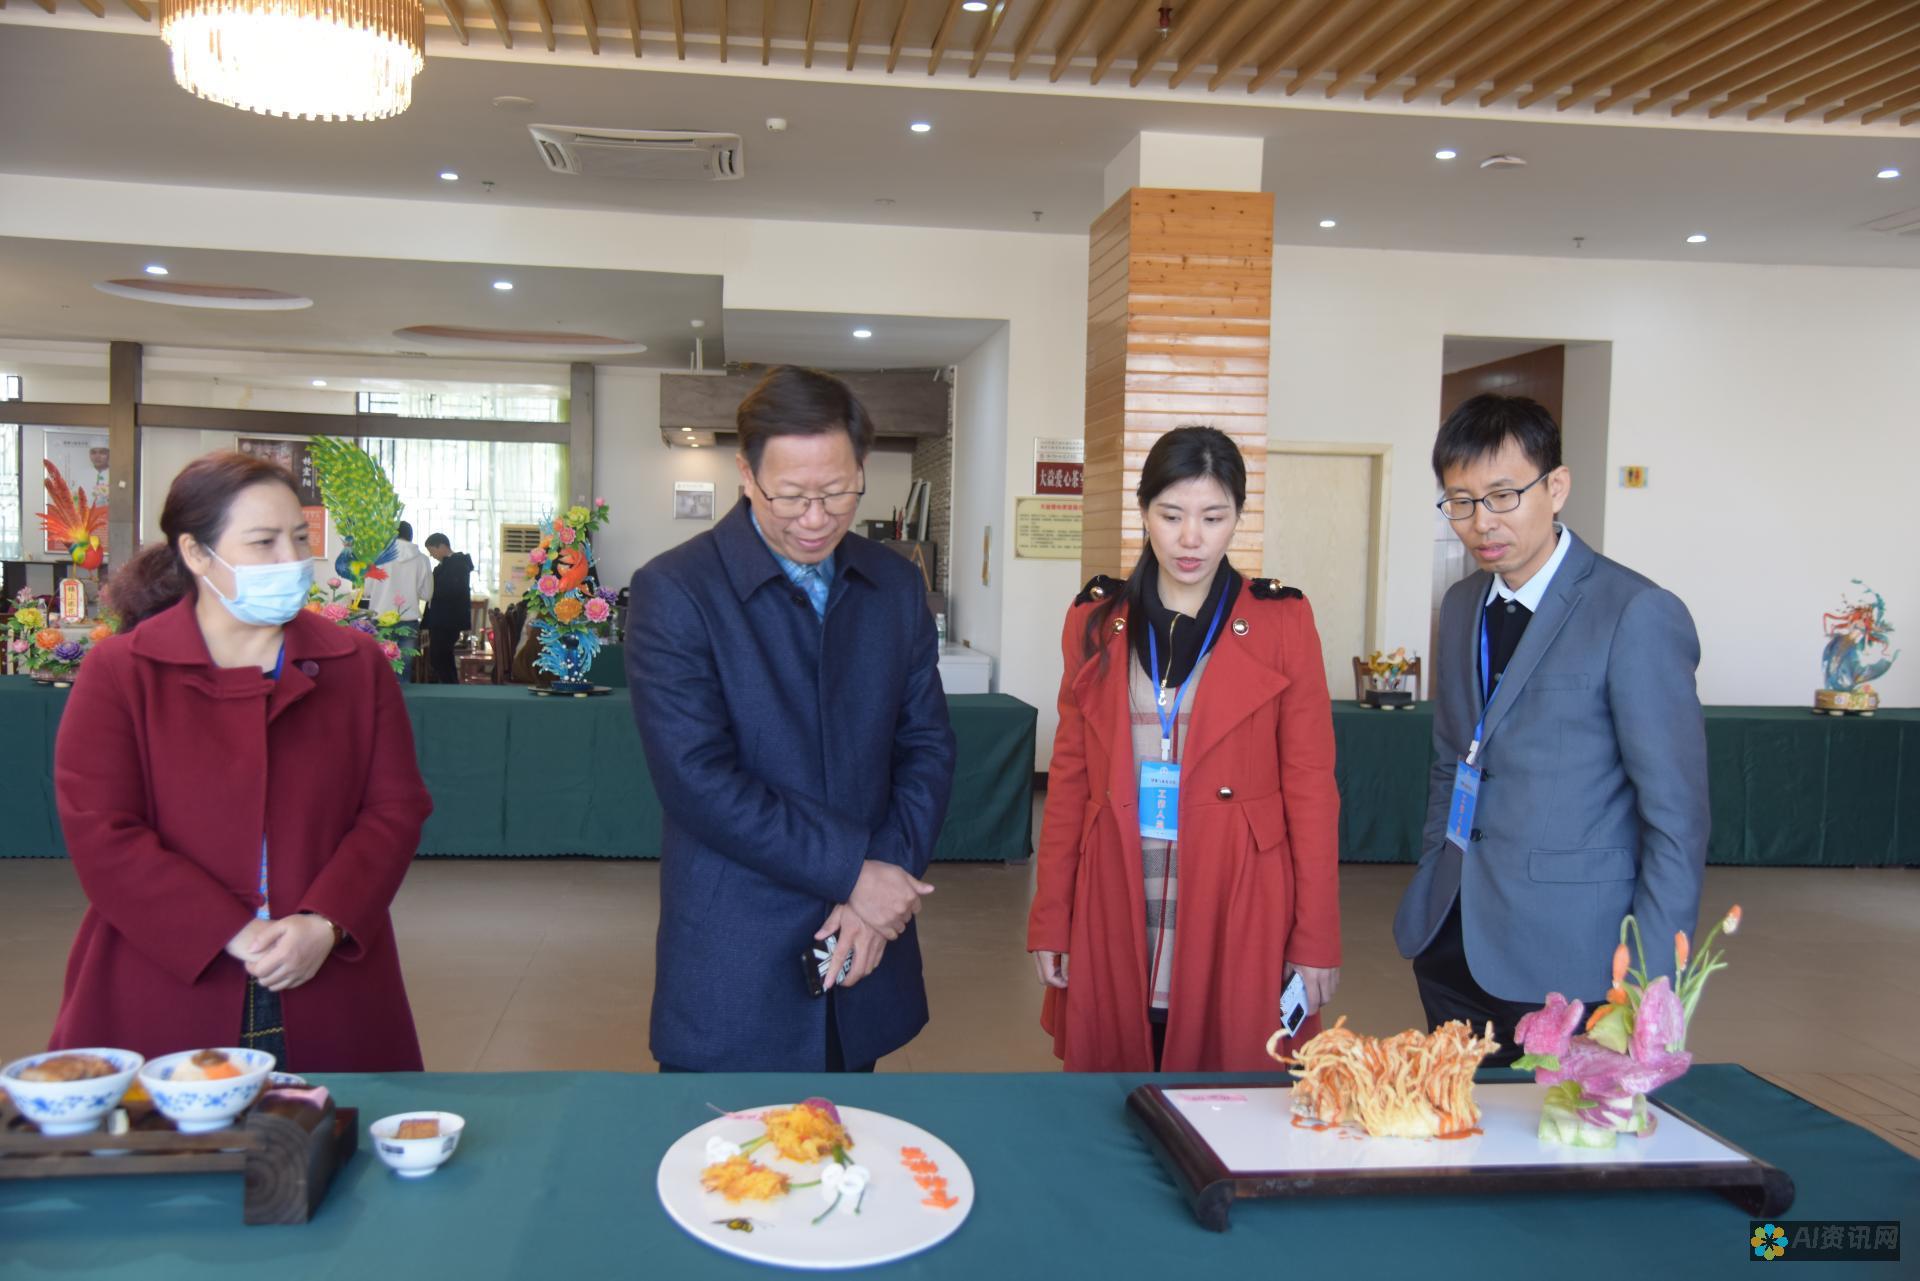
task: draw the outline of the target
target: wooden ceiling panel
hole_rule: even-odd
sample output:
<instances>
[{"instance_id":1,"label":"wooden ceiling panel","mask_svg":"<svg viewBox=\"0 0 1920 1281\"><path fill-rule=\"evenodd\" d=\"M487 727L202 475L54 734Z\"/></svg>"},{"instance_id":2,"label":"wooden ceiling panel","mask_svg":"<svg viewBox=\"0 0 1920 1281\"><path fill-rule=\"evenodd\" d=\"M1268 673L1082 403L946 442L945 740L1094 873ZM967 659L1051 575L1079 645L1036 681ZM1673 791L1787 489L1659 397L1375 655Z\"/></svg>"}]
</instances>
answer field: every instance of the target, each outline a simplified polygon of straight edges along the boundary
<instances>
[{"instance_id":1,"label":"wooden ceiling panel","mask_svg":"<svg viewBox=\"0 0 1920 1281\"><path fill-rule=\"evenodd\" d=\"M1586 105L1600 116L1636 116L1659 107L1729 123L1843 130L1914 127L1920 114L1920 0L762 0L729 6L728 0L425 0L427 25L464 45L490 23L503 47L536 59L545 51L638 57L671 49L678 60L727 61L730 40L759 45L760 64L833 77L862 69L964 79L1003 68L1021 89L1039 89L1081 71L1108 92L1203 96L1229 89L1286 98L1310 87L1330 100L1398 100L1533 117ZM35 0L55 18L81 23L105 18L109 2L152 22L151 0Z\"/></svg>"}]
</instances>

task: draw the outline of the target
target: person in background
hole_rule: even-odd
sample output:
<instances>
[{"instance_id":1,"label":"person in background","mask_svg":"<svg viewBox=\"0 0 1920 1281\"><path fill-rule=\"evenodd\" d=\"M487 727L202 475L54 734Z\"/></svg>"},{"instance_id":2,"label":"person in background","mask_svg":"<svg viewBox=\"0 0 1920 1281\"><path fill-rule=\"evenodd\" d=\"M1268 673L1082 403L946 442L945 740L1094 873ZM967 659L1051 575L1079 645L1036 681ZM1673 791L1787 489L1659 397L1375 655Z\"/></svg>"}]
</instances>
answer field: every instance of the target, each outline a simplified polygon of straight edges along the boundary
<instances>
[{"instance_id":1,"label":"person in background","mask_svg":"<svg viewBox=\"0 0 1920 1281\"><path fill-rule=\"evenodd\" d=\"M393 558L378 566L385 578L368 578L367 605L378 616L390 611L398 615L402 647L410 654L400 676L401 683L411 683L415 666L411 656L418 653L421 624L421 604L432 592L433 565L412 541L413 531L410 522L398 522Z\"/></svg>"},{"instance_id":2,"label":"person in background","mask_svg":"<svg viewBox=\"0 0 1920 1281\"><path fill-rule=\"evenodd\" d=\"M1677 596L1595 552L1557 519L1572 489L1558 425L1540 404L1522 397L1482 394L1461 404L1440 428L1431 463L1444 495L1437 505L1480 568L1444 596L1436 643L1434 757L1422 858L1397 910L1394 937L1412 966L1430 1026L1462 1018L1478 1033L1490 1021L1503 1048L1487 1062L1501 1065L1517 1057L1516 1022L1556 991L1598 1009L1623 916L1637 917L1650 978L1673 972L1675 931L1694 932L1709 833L1706 736L1694 678L1700 651L1691 616Z\"/></svg>"},{"instance_id":3,"label":"person in background","mask_svg":"<svg viewBox=\"0 0 1920 1281\"><path fill-rule=\"evenodd\" d=\"M929 1017L914 917L931 886L922 881L950 800L955 753L924 584L907 559L849 533L864 487L863 463L875 435L868 413L842 381L815 371L784 367L772 370L736 411L743 500L711 530L648 562L633 578L626 658L633 712L665 817L650 1049L665 1071L864 1071L915 1036Z\"/></svg>"},{"instance_id":4,"label":"person in background","mask_svg":"<svg viewBox=\"0 0 1920 1281\"><path fill-rule=\"evenodd\" d=\"M1127 581L1096 576L1068 610L1062 641L1064 666L1027 943L1046 991L1041 1021L1068 1071L1271 1071L1266 1042L1282 1024L1281 995L1294 973L1302 979L1309 1013L1291 1043L1310 1039L1339 982L1338 813L1331 705L1313 612L1300 592L1271 579L1243 580L1226 559L1246 497L1246 465L1230 437L1211 427L1187 426L1165 433L1148 452L1136 492L1148 542Z\"/></svg>"},{"instance_id":5,"label":"person in background","mask_svg":"<svg viewBox=\"0 0 1920 1281\"><path fill-rule=\"evenodd\" d=\"M160 518L162 536L114 574L107 600L126 628L88 653L60 722L53 780L61 826L88 905L71 950L51 1048L119 1046L151 1057L185 1048L236 1046L266 1050L290 1071L368 1072L418 1069L423 1066L388 913L432 807L418 769L409 717L388 662L372 638L305 610L313 568L307 522L287 472L251 455L221 452L192 461L171 483Z\"/></svg>"},{"instance_id":6,"label":"person in background","mask_svg":"<svg viewBox=\"0 0 1920 1281\"><path fill-rule=\"evenodd\" d=\"M473 563L466 553L453 552L449 538L444 533L433 533L425 541L426 553L436 562L432 579L432 592L424 621L429 640L430 673L436 683L455 684L459 682L455 652L462 635L471 625L471 578Z\"/></svg>"}]
</instances>

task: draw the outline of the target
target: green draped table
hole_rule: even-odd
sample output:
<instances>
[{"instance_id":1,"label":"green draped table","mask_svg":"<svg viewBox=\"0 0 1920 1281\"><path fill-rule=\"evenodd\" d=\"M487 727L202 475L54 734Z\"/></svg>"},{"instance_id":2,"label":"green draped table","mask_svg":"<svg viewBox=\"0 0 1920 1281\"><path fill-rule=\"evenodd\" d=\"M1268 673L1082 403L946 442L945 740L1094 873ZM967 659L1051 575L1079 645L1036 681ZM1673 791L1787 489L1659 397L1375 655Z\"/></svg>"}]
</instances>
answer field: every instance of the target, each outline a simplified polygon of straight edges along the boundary
<instances>
[{"instance_id":1,"label":"green draped table","mask_svg":"<svg viewBox=\"0 0 1920 1281\"><path fill-rule=\"evenodd\" d=\"M1920 866L1920 709L1884 709L1869 718L1835 718L1792 707L1714 707L1706 708L1712 829L1708 862L1737 865ZM1371 710L1343 700L1334 704L1338 777L1342 797L1341 858L1357 862L1417 862L1426 811L1432 728L1431 704L1395 711Z\"/></svg>"},{"instance_id":2,"label":"green draped table","mask_svg":"<svg viewBox=\"0 0 1920 1281\"><path fill-rule=\"evenodd\" d=\"M435 803L418 851L424 855L495 856L575 855L658 858L661 846L661 808L649 776L625 691L587 700L533 696L524 687L426 686L405 688L421 769ZM952 695L947 702L957 742L957 766L949 814L933 857L937 860L1021 861L1031 854L1033 760L1037 711L1009 695ZM54 807L49 766L65 694L17 678L0 678L0 776L6 780L7 819L0 822L0 856L65 856Z\"/></svg>"},{"instance_id":3,"label":"green draped table","mask_svg":"<svg viewBox=\"0 0 1920 1281\"><path fill-rule=\"evenodd\" d=\"M1205 1231L1124 1115L1127 1092L1151 1078L1096 1075L673 1076L539 1073L316 1076L361 1114L361 1147L307 1225L244 1228L237 1174L0 1182L0 1274L12 1281L260 1281L260 1277L350 1281L373 1277L473 1281L603 1277L761 1281L781 1274L718 1253L683 1233L660 1208L655 1183L658 1161L675 1138L712 1118L708 1104L741 1109L819 1094L916 1123L951 1144L972 1170L978 1197L968 1219L949 1241L911 1260L858 1273L875 1278L1166 1281L1170 1278L1552 1278L1556 1280L1730 1276L1750 1255L1748 1215L1712 1192L1327 1197L1238 1205L1227 1233ZM1733 1065L1703 1065L1658 1095L1719 1135L1786 1171L1798 1186L1790 1220L1913 1221L1920 1202L1920 1160ZM413 1108L455 1111L468 1121L460 1148L446 1166L422 1182L400 1181L368 1150L367 1121ZM1912 1275L1910 1262L1859 1275Z\"/></svg>"},{"instance_id":4,"label":"green draped table","mask_svg":"<svg viewBox=\"0 0 1920 1281\"><path fill-rule=\"evenodd\" d=\"M406 690L422 767L437 806L422 839L422 854L659 856L659 812L623 690L594 700L535 698L519 687L415 686ZM1708 859L1715 864L1866 866L1920 865L1920 710L1889 708L1870 718L1831 718L1797 708L1709 707L1707 716L1713 830ZM1333 709L1342 804L1340 856L1352 862L1417 862L1427 799L1432 712L1426 703L1404 711L1373 711L1342 700ZM947 700L960 748L955 793L935 859L1019 860L1030 852L1031 768L1037 712L1006 695L955 695ZM8 820L0 823L0 857L63 855L48 769L64 695L17 677L0 679L0 779L4 779ZM563 757L580 762L571 775L544 771L538 791L526 787L514 767Z\"/></svg>"}]
</instances>

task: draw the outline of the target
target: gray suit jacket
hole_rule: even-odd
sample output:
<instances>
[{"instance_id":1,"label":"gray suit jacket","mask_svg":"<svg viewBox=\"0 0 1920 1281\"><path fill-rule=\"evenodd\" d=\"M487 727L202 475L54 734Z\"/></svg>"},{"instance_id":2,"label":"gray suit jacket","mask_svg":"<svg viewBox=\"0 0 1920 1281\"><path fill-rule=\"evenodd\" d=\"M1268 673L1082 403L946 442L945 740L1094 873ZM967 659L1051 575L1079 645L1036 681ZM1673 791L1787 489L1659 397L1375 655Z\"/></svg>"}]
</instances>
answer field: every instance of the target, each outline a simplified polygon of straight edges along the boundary
<instances>
[{"instance_id":1,"label":"gray suit jacket","mask_svg":"<svg viewBox=\"0 0 1920 1281\"><path fill-rule=\"evenodd\" d=\"M1694 681L1700 646L1690 615L1678 597L1587 547L1567 530L1571 544L1514 655L1487 714L1479 762L1484 769L1469 856L1444 839L1456 763L1466 755L1482 705L1478 671L1481 612L1492 576L1480 571L1450 589L1443 602L1435 668L1434 760L1421 862L1395 916L1395 938L1403 957L1415 957L1432 941L1459 895L1464 949L1471 972L1486 992L1509 1001L1540 1002L1551 990L1587 1000L1606 990L1621 918L1631 910L1640 925L1650 975L1672 972L1675 931L1694 933L1709 832L1706 732Z\"/></svg>"}]
</instances>

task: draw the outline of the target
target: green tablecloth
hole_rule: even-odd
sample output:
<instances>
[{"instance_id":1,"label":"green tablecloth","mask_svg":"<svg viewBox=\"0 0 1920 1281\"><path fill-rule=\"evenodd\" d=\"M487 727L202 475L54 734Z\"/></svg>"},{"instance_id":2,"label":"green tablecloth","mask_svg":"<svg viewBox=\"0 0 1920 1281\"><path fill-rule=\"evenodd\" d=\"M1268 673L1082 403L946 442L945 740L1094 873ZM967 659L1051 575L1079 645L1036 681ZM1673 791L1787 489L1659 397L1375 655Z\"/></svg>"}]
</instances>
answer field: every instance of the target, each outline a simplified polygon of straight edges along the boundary
<instances>
[{"instance_id":1,"label":"green tablecloth","mask_svg":"<svg viewBox=\"0 0 1920 1281\"><path fill-rule=\"evenodd\" d=\"M423 1182L402 1182L363 1145L308 1225L243 1228L238 1175L0 1182L0 1272L12 1281L51 1279L361 1281L365 1278L736 1278L761 1281L778 1273L719 1254L682 1232L661 1210L654 1181L660 1157L675 1138L710 1119L708 1104L744 1108L820 1094L914 1122L952 1144L974 1173L979 1197L962 1229L932 1252L860 1275L909 1278L1125 1279L1315 1277L1359 1280L1376 1277L1707 1278L1728 1275L1749 1256L1747 1214L1711 1192L1335 1198L1238 1205L1226 1234L1203 1230L1123 1114L1126 1092L1148 1078L1095 1075L666 1076L553 1073L323 1077L365 1122L402 1110L433 1107L462 1114L468 1129L451 1163ZM1707 1065L1661 1092L1661 1097L1720 1135L1787 1171L1798 1185L1792 1220L1912 1220L1920 1198L1920 1164L1883 1141L1731 1065Z\"/></svg>"},{"instance_id":2,"label":"green tablecloth","mask_svg":"<svg viewBox=\"0 0 1920 1281\"><path fill-rule=\"evenodd\" d=\"M407 692L423 767L437 806L422 841L427 854L659 856L658 802L649 784L623 691L588 701L535 698L520 688L413 686ZM1720 865L1920 866L1920 709L1887 709L1870 718L1832 718L1797 708L1710 707L1706 710L1713 828L1708 860ZM1340 701L1333 708L1342 801L1340 857L1351 862L1417 862L1426 805L1431 733L1431 705L1386 713ZM1030 851L1030 766L1036 711L1008 695L956 695L948 700L961 751L954 798L936 859L1016 860ZM0 678L0 779L6 779L9 820L0 824L0 857L63 855L47 769L64 694L35 687L24 678ZM509 766L576 746L587 748L575 775L549 784L544 795L508 792Z\"/></svg>"},{"instance_id":3,"label":"green tablecloth","mask_svg":"<svg viewBox=\"0 0 1920 1281\"><path fill-rule=\"evenodd\" d=\"M577 855L658 858L662 817L624 691L588 700L533 696L523 687L425 685L405 689L421 767L436 806L420 841L423 855L500 856ZM1031 853L1032 767L1037 711L1007 695L953 695L947 700L959 750L950 814L933 857L937 860L1020 861ZM7 779L7 820L0 823L0 856L65 856L54 807L49 768L64 692L38 688L24 678L0 678L0 778ZM560 760L577 762L571 769L542 768L535 786L528 767Z\"/></svg>"},{"instance_id":4,"label":"green tablecloth","mask_svg":"<svg viewBox=\"0 0 1920 1281\"><path fill-rule=\"evenodd\" d=\"M1869 718L1835 718L1792 707L1710 707L1706 708L1712 834L1707 858L1717 865L1920 866L1920 709L1884 709ZM1399 711L1375 711L1345 701L1333 705L1342 806L1341 855L1346 862L1417 862L1424 820L1433 723L1430 703Z\"/></svg>"}]
</instances>

